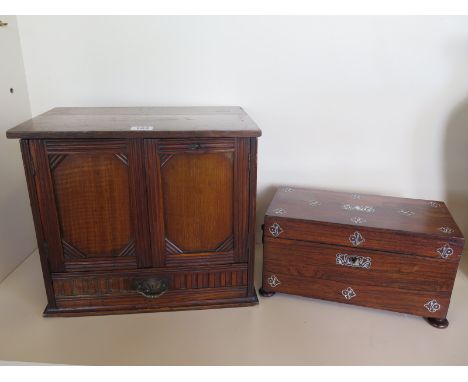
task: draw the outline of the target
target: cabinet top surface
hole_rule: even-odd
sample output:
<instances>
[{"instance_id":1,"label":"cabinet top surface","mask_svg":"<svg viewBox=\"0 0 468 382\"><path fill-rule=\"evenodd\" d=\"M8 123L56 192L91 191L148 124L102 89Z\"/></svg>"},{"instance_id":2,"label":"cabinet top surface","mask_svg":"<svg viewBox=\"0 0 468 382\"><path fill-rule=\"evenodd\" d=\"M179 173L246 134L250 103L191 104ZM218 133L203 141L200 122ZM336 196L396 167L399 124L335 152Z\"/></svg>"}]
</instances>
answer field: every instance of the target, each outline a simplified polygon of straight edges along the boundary
<instances>
[{"instance_id":1,"label":"cabinet top surface","mask_svg":"<svg viewBox=\"0 0 468 382\"><path fill-rule=\"evenodd\" d=\"M463 239L463 235L451 215L445 204L440 201L435 201L372 195L290 187L281 187L277 191L265 215L279 219L296 219L304 221L312 221L367 228L372 228L426 235L446 237Z\"/></svg>"},{"instance_id":2,"label":"cabinet top surface","mask_svg":"<svg viewBox=\"0 0 468 382\"><path fill-rule=\"evenodd\" d=\"M255 123L241 107L91 107L68 107L66 108L56 108L35 117L7 131L7 138L134 138L138 137L153 138L168 138L175 137L179 138L200 137L257 137L261 135L261 131Z\"/></svg>"}]
</instances>

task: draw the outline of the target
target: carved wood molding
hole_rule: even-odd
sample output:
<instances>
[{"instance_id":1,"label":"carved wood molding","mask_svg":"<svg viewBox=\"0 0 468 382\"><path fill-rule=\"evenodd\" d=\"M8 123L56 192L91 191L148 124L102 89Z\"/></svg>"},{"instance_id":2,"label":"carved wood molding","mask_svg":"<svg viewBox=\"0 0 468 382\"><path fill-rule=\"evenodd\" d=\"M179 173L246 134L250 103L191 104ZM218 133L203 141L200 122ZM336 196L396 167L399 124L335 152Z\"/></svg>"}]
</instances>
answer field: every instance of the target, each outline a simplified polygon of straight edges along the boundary
<instances>
[{"instance_id":1,"label":"carved wood molding","mask_svg":"<svg viewBox=\"0 0 468 382\"><path fill-rule=\"evenodd\" d=\"M68 153L85 153L94 151L105 152L126 152L128 144L127 140L117 139L81 139L76 141L72 141L68 139L54 139L46 141L46 149L49 154L54 153L61 154L65 152Z\"/></svg>"},{"instance_id":2,"label":"carved wood molding","mask_svg":"<svg viewBox=\"0 0 468 382\"><path fill-rule=\"evenodd\" d=\"M71 244L64 240L62 240L64 258L68 260L83 259L87 259L88 257L87 255L75 247ZM119 257L128 257L135 256L136 252L135 245L135 240L131 240L117 255Z\"/></svg>"},{"instance_id":3,"label":"carved wood molding","mask_svg":"<svg viewBox=\"0 0 468 382\"><path fill-rule=\"evenodd\" d=\"M124 257L135 256L136 252L135 245L135 240L131 240L129 243L117 256L122 257Z\"/></svg>"},{"instance_id":4,"label":"carved wood molding","mask_svg":"<svg viewBox=\"0 0 468 382\"><path fill-rule=\"evenodd\" d=\"M115 154L115 156L123 163L128 166L128 158L126 154L120 153Z\"/></svg>"},{"instance_id":5,"label":"carved wood molding","mask_svg":"<svg viewBox=\"0 0 468 382\"><path fill-rule=\"evenodd\" d=\"M234 151L235 149L236 142L234 138L223 138L211 139L207 138L189 139L180 138L160 142L158 146L158 150L160 153L171 154L185 152L217 152Z\"/></svg>"},{"instance_id":6,"label":"carved wood molding","mask_svg":"<svg viewBox=\"0 0 468 382\"><path fill-rule=\"evenodd\" d=\"M165 249L166 253L171 254L182 254L183 252L184 251L179 248L166 237L165 240Z\"/></svg>"},{"instance_id":7,"label":"carved wood molding","mask_svg":"<svg viewBox=\"0 0 468 382\"><path fill-rule=\"evenodd\" d=\"M155 276L167 279L168 281L170 290L178 290L216 288L245 287L248 281L248 274L247 270L233 269L235 270L221 270L190 272L182 271L153 274L146 276L142 274L136 275L109 275L61 277L54 278L53 283L55 292L58 297L65 297L100 296L113 295L136 294L133 282L136 278L142 278Z\"/></svg>"},{"instance_id":8,"label":"carved wood molding","mask_svg":"<svg viewBox=\"0 0 468 382\"><path fill-rule=\"evenodd\" d=\"M215 250L217 252L224 252L233 250L234 237L231 235L221 243L220 244Z\"/></svg>"},{"instance_id":9,"label":"carved wood molding","mask_svg":"<svg viewBox=\"0 0 468 382\"><path fill-rule=\"evenodd\" d=\"M48 156L49 162L49 168L52 170L54 170L58 165L66 156L67 155L60 154L56 154L54 155L50 155Z\"/></svg>"},{"instance_id":10,"label":"carved wood molding","mask_svg":"<svg viewBox=\"0 0 468 382\"><path fill-rule=\"evenodd\" d=\"M85 254L64 240L62 240L63 252L65 260L66 259L85 259L87 258L86 254Z\"/></svg>"},{"instance_id":11,"label":"carved wood molding","mask_svg":"<svg viewBox=\"0 0 468 382\"><path fill-rule=\"evenodd\" d=\"M161 154L160 157L160 166L163 167L167 162L173 155L174 154Z\"/></svg>"}]
</instances>

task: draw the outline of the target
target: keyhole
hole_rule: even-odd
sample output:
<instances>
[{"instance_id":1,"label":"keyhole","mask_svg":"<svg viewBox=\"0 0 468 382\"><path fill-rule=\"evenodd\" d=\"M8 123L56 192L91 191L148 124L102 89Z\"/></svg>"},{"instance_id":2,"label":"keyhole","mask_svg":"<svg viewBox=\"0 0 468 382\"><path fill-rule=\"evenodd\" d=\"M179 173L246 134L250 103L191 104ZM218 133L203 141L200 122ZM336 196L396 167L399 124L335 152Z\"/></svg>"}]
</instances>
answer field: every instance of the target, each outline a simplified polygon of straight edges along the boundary
<instances>
[{"instance_id":1,"label":"keyhole","mask_svg":"<svg viewBox=\"0 0 468 382\"><path fill-rule=\"evenodd\" d=\"M356 257L351 257L351 262L354 264L356 264L358 260L358 258Z\"/></svg>"},{"instance_id":2,"label":"keyhole","mask_svg":"<svg viewBox=\"0 0 468 382\"><path fill-rule=\"evenodd\" d=\"M14 93L14 89L12 88L10 88L10 93L13 94Z\"/></svg>"}]
</instances>

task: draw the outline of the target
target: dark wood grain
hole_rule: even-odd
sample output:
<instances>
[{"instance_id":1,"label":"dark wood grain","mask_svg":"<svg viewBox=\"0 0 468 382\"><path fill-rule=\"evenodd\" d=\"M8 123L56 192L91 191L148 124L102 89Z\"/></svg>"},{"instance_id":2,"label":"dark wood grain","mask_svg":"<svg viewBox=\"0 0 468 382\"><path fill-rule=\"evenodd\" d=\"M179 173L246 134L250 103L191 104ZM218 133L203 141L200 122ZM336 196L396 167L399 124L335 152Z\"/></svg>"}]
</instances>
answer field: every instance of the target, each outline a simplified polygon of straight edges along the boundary
<instances>
[{"instance_id":1,"label":"dark wood grain","mask_svg":"<svg viewBox=\"0 0 468 382\"><path fill-rule=\"evenodd\" d=\"M349 238L356 232L360 233L365 240L358 246L362 248L403 253L437 258L441 257L439 249L448 244L454 252L446 259L458 263L464 246L463 236L444 203L439 201L418 200L381 196L355 194L321 190L284 187L278 189L267 211L265 219L266 236L273 237L269 228L276 223L280 225L282 231L278 237L294 240L303 240L348 246L351 245ZM439 229L445 227L454 231L446 234ZM352 223L353 218L362 218L362 223ZM355 210L369 208L370 212Z\"/></svg>"},{"instance_id":2,"label":"dark wood grain","mask_svg":"<svg viewBox=\"0 0 468 382\"><path fill-rule=\"evenodd\" d=\"M258 303L253 283L253 241L255 225L256 160L250 157L256 154L256 138L260 130L245 130L249 119L241 109L176 109L162 110L132 109L55 110L27 125L38 139L23 140L21 145L48 300L45 316L71 316L247 306ZM160 128L152 135L127 135L118 124L134 120L142 122L145 117L158 122ZM186 133L185 126L194 129ZM236 124L232 131L227 127Z\"/></svg>"},{"instance_id":3,"label":"dark wood grain","mask_svg":"<svg viewBox=\"0 0 468 382\"><path fill-rule=\"evenodd\" d=\"M446 317L450 301L450 292L438 292L416 291L405 289L401 289L355 283L350 283L344 280L340 281L293 276L286 273L278 273L277 276L281 282L279 286L273 289L268 286L267 279L263 279L263 290L269 291L278 292L338 302L352 305L356 305L387 310L403 313L411 314L424 317L434 317L441 318ZM430 312L423 306L434 298L440 305L440 309L435 312ZM356 296L347 301L341 292L346 289L351 286Z\"/></svg>"},{"instance_id":4,"label":"dark wood grain","mask_svg":"<svg viewBox=\"0 0 468 382\"><path fill-rule=\"evenodd\" d=\"M261 135L261 131L248 115L239 107L134 107L130 108L120 107L100 107L98 108L55 108L45 113L35 117L7 131L7 138L65 138L69 139L96 138L152 138L227 137L257 137ZM132 127L143 127L153 127L153 130L132 130Z\"/></svg>"},{"instance_id":5,"label":"dark wood grain","mask_svg":"<svg viewBox=\"0 0 468 382\"><path fill-rule=\"evenodd\" d=\"M39 202L36 190L36 172L30 150L29 140L22 139L20 142L23 164L27 183L28 191L33 218L37 242L40 256L41 268L48 302L48 306L52 309L56 308L55 296L52 284L51 271L49 261L48 247L45 238L44 228L41 220L41 216L39 208Z\"/></svg>"},{"instance_id":6,"label":"dark wood grain","mask_svg":"<svg viewBox=\"0 0 468 382\"><path fill-rule=\"evenodd\" d=\"M277 191L266 213L266 216L292 219L298 221L325 223L344 225L360 229L367 228L407 233L424 236L435 237L463 244L463 235L443 202L439 201L411 199L375 195L357 194L324 190L289 187L281 187ZM363 223L354 223L351 219L358 217L363 219ZM447 227L453 231L449 233L445 233L440 230L441 227ZM281 207L285 212L279 215L275 211Z\"/></svg>"},{"instance_id":7,"label":"dark wood grain","mask_svg":"<svg viewBox=\"0 0 468 382\"><path fill-rule=\"evenodd\" d=\"M249 172L249 198L248 239L247 237L248 243L247 257L248 265L248 296L256 296L254 281L255 273L255 242L256 220L256 204L257 182L257 138L250 138L250 150L248 162Z\"/></svg>"},{"instance_id":8,"label":"dark wood grain","mask_svg":"<svg viewBox=\"0 0 468 382\"><path fill-rule=\"evenodd\" d=\"M161 171L163 202L163 207L165 218L165 234L167 238L185 253L204 252L214 251L227 239L233 235L233 194L234 188L233 153L200 153L184 152L186 153L175 154L164 166Z\"/></svg>"},{"instance_id":9,"label":"dark wood grain","mask_svg":"<svg viewBox=\"0 0 468 382\"><path fill-rule=\"evenodd\" d=\"M464 242L463 237L446 207L442 202L407 199L287 187L280 187L266 213L264 229L264 258L262 295L269 296L279 292L340 302L442 319L446 316ZM439 227L449 227L452 232L442 232ZM350 220L355 216L363 218L358 223ZM358 235L358 241L352 239ZM352 291L346 294L349 287Z\"/></svg>"},{"instance_id":10,"label":"dark wood grain","mask_svg":"<svg viewBox=\"0 0 468 382\"><path fill-rule=\"evenodd\" d=\"M452 291L458 264L440 259L434 259L411 256L395 253L390 253L305 242L278 239L274 240L269 238L265 241L264 248L268 255L264 261L264 271L267 275L281 271L291 275L315 280L320 279L339 281L345 280L351 284L356 283L363 285L385 286L391 288L408 289L421 291L448 292ZM351 258L359 256L370 259L369 268L362 268L337 264L337 254L349 256Z\"/></svg>"},{"instance_id":11,"label":"dark wood grain","mask_svg":"<svg viewBox=\"0 0 468 382\"><path fill-rule=\"evenodd\" d=\"M68 154L53 171L52 176L54 186L55 198L57 204L62 238L88 257L96 257L117 256L133 239L134 234L131 220L129 176L128 164L125 164L112 153L92 152L85 154Z\"/></svg>"}]
</instances>

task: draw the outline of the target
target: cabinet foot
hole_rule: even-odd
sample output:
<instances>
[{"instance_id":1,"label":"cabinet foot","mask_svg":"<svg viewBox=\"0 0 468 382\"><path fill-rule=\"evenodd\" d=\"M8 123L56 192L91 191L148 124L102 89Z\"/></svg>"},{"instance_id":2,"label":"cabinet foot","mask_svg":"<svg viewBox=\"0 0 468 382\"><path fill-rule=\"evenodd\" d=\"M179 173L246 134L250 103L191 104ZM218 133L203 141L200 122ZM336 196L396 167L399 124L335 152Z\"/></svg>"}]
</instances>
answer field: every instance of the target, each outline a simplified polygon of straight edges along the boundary
<instances>
[{"instance_id":1,"label":"cabinet foot","mask_svg":"<svg viewBox=\"0 0 468 382\"><path fill-rule=\"evenodd\" d=\"M259 294L264 297L270 297L274 295L275 295L276 292L270 292L266 291L262 288L259 289Z\"/></svg>"},{"instance_id":2,"label":"cabinet foot","mask_svg":"<svg viewBox=\"0 0 468 382\"><path fill-rule=\"evenodd\" d=\"M449 321L445 318L440 319L431 317L425 317L425 320L432 326L439 329L444 329L448 327L449 325Z\"/></svg>"}]
</instances>

